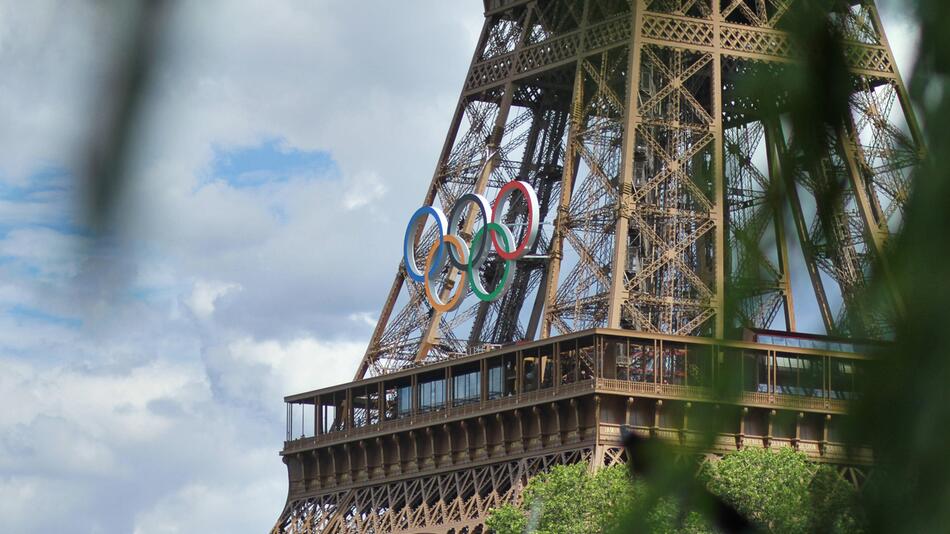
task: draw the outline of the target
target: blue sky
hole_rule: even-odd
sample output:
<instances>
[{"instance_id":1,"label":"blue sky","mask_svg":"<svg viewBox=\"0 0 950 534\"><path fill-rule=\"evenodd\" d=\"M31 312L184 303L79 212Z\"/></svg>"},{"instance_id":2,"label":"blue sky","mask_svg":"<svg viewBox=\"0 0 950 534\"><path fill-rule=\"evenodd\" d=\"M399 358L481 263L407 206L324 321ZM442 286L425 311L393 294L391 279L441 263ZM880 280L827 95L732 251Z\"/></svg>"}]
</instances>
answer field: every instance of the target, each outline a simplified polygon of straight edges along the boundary
<instances>
[{"instance_id":1,"label":"blue sky","mask_svg":"<svg viewBox=\"0 0 950 534\"><path fill-rule=\"evenodd\" d=\"M0 483L0 530L7 532L149 533L266 531L277 518L286 495L286 471L278 456L284 434L283 395L350 379L359 360L399 258L402 218L422 198L481 25L481 4L428 1L351 6L349 2L183 2L173 12L169 38L134 135L136 147L117 215L116 232L107 240L94 240L82 223L83 184L76 179L86 136L97 127L99 90L121 19L92 2L0 2L0 117L0 381Z\"/></svg>"},{"instance_id":2,"label":"blue sky","mask_svg":"<svg viewBox=\"0 0 950 534\"><path fill-rule=\"evenodd\" d=\"M75 178L85 137L97 124L96 108L117 21L93 2L0 2L0 118L0 361L0 461L0 523L2 531L102 533L263 532L273 524L286 496L286 474L277 454L284 436L282 395L348 380L355 370L398 262L404 221L423 197L481 27L480 1L348 2L190 1L173 11L171 34L136 132L136 150L119 208L117 231L109 240L93 241L81 222L82 183ZM893 17L891 38L902 51L914 34Z\"/></svg>"},{"instance_id":3,"label":"blue sky","mask_svg":"<svg viewBox=\"0 0 950 534\"><path fill-rule=\"evenodd\" d=\"M229 185L236 188L264 186L270 184L286 182L293 176L311 176L324 179L340 179L339 170L330 153L322 150L303 150L289 146L285 139L268 139L257 145L246 147L231 147L216 149L209 178L225 180Z\"/></svg>"}]
</instances>

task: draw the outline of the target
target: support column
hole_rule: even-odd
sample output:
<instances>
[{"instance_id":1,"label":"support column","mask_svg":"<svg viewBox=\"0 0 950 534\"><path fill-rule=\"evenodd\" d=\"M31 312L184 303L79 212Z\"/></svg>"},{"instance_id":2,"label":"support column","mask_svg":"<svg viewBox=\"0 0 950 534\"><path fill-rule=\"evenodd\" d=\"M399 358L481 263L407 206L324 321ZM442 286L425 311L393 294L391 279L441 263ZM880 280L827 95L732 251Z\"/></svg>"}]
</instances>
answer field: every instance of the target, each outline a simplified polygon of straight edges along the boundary
<instances>
[{"instance_id":1,"label":"support column","mask_svg":"<svg viewBox=\"0 0 950 534\"><path fill-rule=\"evenodd\" d=\"M840 149L847 168L851 186L864 227L864 232L874 252L874 257L883 275L884 284L898 314L903 316L905 312L903 300L896 287L896 283L885 248L886 242L889 237L889 231L885 221L879 221L881 209L877 202L877 198L870 193L871 186L868 182L858 162L858 147L853 119L849 118L849 123L843 128L839 128L837 134Z\"/></svg>"},{"instance_id":2,"label":"support column","mask_svg":"<svg viewBox=\"0 0 950 534\"><path fill-rule=\"evenodd\" d=\"M781 157L776 143L773 137L774 133L767 122L763 122L765 137L769 175L769 203L773 213L774 228L780 278L779 282L783 299L785 326L787 331L794 332L796 327L790 270L790 262L785 227L785 210L786 186L784 181Z\"/></svg>"},{"instance_id":3,"label":"support column","mask_svg":"<svg viewBox=\"0 0 950 534\"><path fill-rule=\"evenodd\" d=\"M378 361L378 356L375 352L379 350L379 345L405 281L405 267L400 265L383 307L366 351L354 377L354 381L364 378L372 365ZM437 164L424 199L424 205L431 205L435 198L442 170L449 158L459 130L466 107L466 99L465 95L460 95ZM489 36L491 28L491 18L486 18L482 28L478 43L470 61L469 72L481 58L481 53Z\"/></svg>"},{"instance_id":4,"label":"support column","mask_svg":"<svg viewBox=\"0 0 950 534\"><path fill-rule=\"evenodd\" d=\"M551 325L556 299L561 261L563 257L563 246L566 230L570 217L570 206L579 158L576 145L576 138L583 126L584 116L583 69L581 63L582 59L578 58L576 63L573 93L571 121L568 131L568 138L564 158L564 167L562 172L560 198L553 226L548 264L543 287L544 295L544 317L541 327L541 339L550 337Z\"/></svg>"},{"instance_id":5,"label":"support column","mask_svg":"<svg viewBox=\"0 0 950 534\"><path fill-rule=\"evenodd\" d=\"M641 120L638 107L639 95L642 13L643 9L642 0L634 0L631 4L631 30L632 40L628 51L629 59L626 83L625 108L623 140L623 151L621 158L620 180L618 186L617 220L615 230L610 293L608 297L608 309L607 328L621 328L622 307L628 298L626 283L626 263L630 221L630 212L633 208L632 201L633 176L635 165L636 129Z\"/></svg>"},{"instance_id":6,"label":"support column","mask_svg":"<svg viewBox=\"0 0 950 534\"><path fill-rule=\"evenodd\" d=\"M796 231L806 266L813 288L818 306L826 331L830 335L836 333L837 329L827 294L819 270L813 244L808 231L808 222L805 217L803 207L794 176L787 173L782 173L785 191L791 211ZM768 131L767 137L775 146L777 156L781 159L787 158L787 151L784 136L779 125L770 122L765 125Z\"/></svg>"},{"instance_id":7,"label":"support column","mask_svg":"<svg viewBox=\"0 0 950 534\"><path fill-rule=\"evenodd\" d=\"M477 194L483 194L488 186L489 177L502 156L498 150L502 143L505 127L512 103L515 88L512 71L504 86L502 98L491 135L486 144L489 150L489 154L478 180L474 186L473 192ZM443 313L433 309L429 324L423 335L415 361L419 362L424 360L432 346L437 343L439 326ZM482 321L487 310L486 303L481 303L475 319L475 324L472 329L473 339L469 339L469 347L479 341ZM474 208L470 208L466 215L460 235L466 236L471 235L475 220L472 216ZM516 60L524 45L528 32L523 30L516 43L514 53ZM524 28L530 28L533 9L529 7L524 24ZM446 299L452 289L451 284L441 290L441 298ZM450 272L450 279L455 279L455 275Z\"/></svg>"},{"instance_id":8,"label":"support column","mask_svg":"<svg viewBox=\"0 0 950 534\"><path fill-rule=\"evenodd\" d=\"M727 208L724 163L724 138L722 111L722 55L720 35L721 12L716 3L711 15L714 31L712 59L712 115L713 123L710 129L714 136L713 168L714 188L713 206L710 215L715 225L715 287L714 306L716 314L714 336L721 339L726 335L726 329L732 325L726 325L725 312L726 287L726 258L728 251L726 244L726 216Z\"/></svg>"}]
</instances>

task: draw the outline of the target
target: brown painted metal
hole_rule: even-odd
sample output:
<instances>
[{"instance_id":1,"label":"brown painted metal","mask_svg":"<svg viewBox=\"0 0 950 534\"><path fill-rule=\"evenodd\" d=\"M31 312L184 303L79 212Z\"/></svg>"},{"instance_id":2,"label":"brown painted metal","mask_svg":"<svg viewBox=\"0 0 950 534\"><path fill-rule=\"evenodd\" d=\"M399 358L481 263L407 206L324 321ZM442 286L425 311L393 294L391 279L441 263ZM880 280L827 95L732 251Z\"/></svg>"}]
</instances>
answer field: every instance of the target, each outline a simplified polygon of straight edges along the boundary
<instances>
[{"instance_id":1,"label":"brown painted metal","mask_svg":"<svg viewBox=\"0 0 950 534\"><path fill-rule=\"evenodd\" d=\"M785 233L785 203L786 193L785 184L782 174L782 165L780 152L773 133L766 129L765 138L769 172L769 202L773 215L775 241L778 253L777 263L778 273L778 281L783 301L785 324L785 329L790 332L794 332L796 328L790 269L789 248Z\"/></svg>"},{"instance_id":2,"label":"brown painted metal","mask_svg":"<svg viewBox=\"0 0 950 534\"><path fill-rule=\"evenodd\" d=\"M736 319L724 317L726 298L741 300L739 323L770 328L779 309L791 330L795 315L791 286L789 250L781 216L766 220L760 215L785 209L770 198L774 180L810 184L803 193L785 188L821 314L828 332L847 332L849 314L884 243L888 227L898 227L908 188L907 175L921 153L916 119L906 114L912 137L904 140L891 111L895 100L908 113L907 95L871 3L855 3L843 21L856 88L851 141L828 148L826 162L803 177L777 171L782 158L797 157L770 139L767 130L782 136L779 125L767 126L756 117L755 102L740 108L725 91L752 63L780 68L799 56L788 35L775 28L791 2L770 0L750 6L738 1L713 11L709 2L536 1L489 2L485 25L426 202L450 205L459 195L476 190L490 195L509 179L524 179L551 192L542 202L546 216L535 261L524 262L512 298L489 304L468 300L461 310L445 316L429 308L420 290L398 273L357 377L388 373L410 364L437 360L522 340L602 326L671 333L724 335ZM820 229L811 221L808 206L825 186L845 176L851 177L833 228ZM482 176L477 172L487 143L498 151ZM423 235L418 248L424 254L433 240ZM845 304L832 310L836 294ZM772 240L773 253L760 252ZM551 125L567 123L565 133ZM494 264L482 274L491 279ZM862 219L867 232L855 230ZM550 148L544 157L538 147Z\"/></svg>"},{"instance_id":3,"label":"brown painted metal","mask_svg":"<svg viewBox=\"0 0 950 534\"><path fill-rule=\"evenodd\" d=\"M630 202L632 195L635 162L633 158L627 155L635 153L636 130L642 119L638 113L639 89L639 76L628 76L626 82L623 141L623 154L619 179L619 190L620 202L618 208L616 226L614 234L614 245L610 294L608 305L607 326L619 329L621 322L621 307L628 300L627 284L627 256L631 213L634 208ZM634 37L630 44L628 73L640 72L641 45L642 41ZM631 25L634 36L639 35L642 22L640 5L633 3L630 10Z\"/></svg>"},{"instance_id":4,"label":"brown painted metal","mask_svg":"<svg viewBox=\"0 0 950 534\"><path fill-rule=\"evenodd\" d=\"M920 129L872 0L843 1L839 18L853 83L851 118L837 130L819 163L803 168L799 143L784 130L774 104L736 98L736 83L752 68L778 72L801 57L791 37L779 28L793 0L717 2L709 0L484 0L485 22L424 203L449 207L464 193L481 192L490 199L508 180L525 180L538 190L542 219L541 236L504 298L489 304L471 298L449 315L434 311L400 265L356 378L372 389L381 408L387 400L383 381L404 380L415 390L422 376L471 361L481 369L480 397L487 399L485 357L510 354L520 374L533 357L527 351L553 345L555 354L593 328L652 336L652 360L658 370L664 351L687 338L717 351L754 350L756 345L728 348L706 338L721 338L741 327L793 331L801 314L792 295L792 257L799 248L826 332L838 336L882 336L880 318L862 316L859 297L902 219L912 171L923 154ZM343 438L288 441L284 454L292 487L278 532L480 532L488 508L516 499L527 478L557 463L589 461L598 466L623 459L615 423L640 421L641 431L682 441L702 398L655 381L644 387L603 375L603 345L595 360L579 352L574 363L553 357L553 375L596 378L589 390L557 382L544 396L518 378L512 398L447 409L437 420L413 403L412 423L380 422L376 434L350 433ZM778 348L771 347L767 400L745 399L736 434L720 436L717 447L794 445L819 459L836 458L828 440L829 419L811 415L807 403L774 405ZM353 425L352 412L371 397L348 386L287 398L294 404L342 394L343 424ZM841 189L825 225L814 216L814 205L834 186ZM789 436L772 435L777 409L800 413ZM430 230L417 237L417 256L427 253L436 238ZM490 258L481 274L489 284L499 275L499 265ZM862 469L849 465L841 472L857 484L865 477ZM506 220L516 230L525 215L514 205ZM470 238L475 220L468 216L460 233ZM315 427L338 424L314 413ZM815 414L842 413L825 404ZM670 429L668 422L682 415L682 427ZM795 231L784 228L787 209Z\"/></svg>"},{"instance_id":5,"label":"brown painted metal","mask_svg":"<svg viewBox=\"0 0 950 534\"><path fill-rule=\"evenodd\" d=\"M333 416L344 425L324 425L299 438L291 426L282 454L290 481L289 499L276 531L286 532L477 532L490 509L518 499L520 489L529 477L558 464L585 461L593 468L625 460L619 426L630 425L633 431L681 445L683 454L702 454L709 458L743 447L794 447L816 460L864 472L873 459L868 448L847 448L831 430L828 416L843 417L850 405L832 379L833 364L868 365L871 360L857 352L842 352L828 340L825 348L788 347L751 342L724 342L708 338L637 333L620 329L595 329L409 369L400 372L287 397L294 410L336 404L346 411ZM445 380L447 391L437 409L423 411L416 400L414 413L399 416L390 411L397 401L382 398L366 409L377 412L375 418L346 407L368 391L380 392L399 383L412 383L414 392L423 378ZM752 356L758 363L743 368L755 384L727 400L717 399L706 374L692 375L689 367L718 361L717 353L744 361ZM504 360L515 361L513 380L499 396L489 396L485 386L470 400L454 389L452 377L471 370L500 365ZM779 361L800 356L822 362L821 384L821 394L788 388L788 375L778 378ZM710 442L687 412L711 409L722 411L725 426ZM539 354L553 360L551 380L541 378L525 364L539 361ZM794 428L775 425L773 419L790 420L801 414ZM619 357L634 351L644 359L632 360ZM650 374L636 378L626 373L642 371ZM675 373L677 360L683 373Z\"/></svg>"}]
</instances>

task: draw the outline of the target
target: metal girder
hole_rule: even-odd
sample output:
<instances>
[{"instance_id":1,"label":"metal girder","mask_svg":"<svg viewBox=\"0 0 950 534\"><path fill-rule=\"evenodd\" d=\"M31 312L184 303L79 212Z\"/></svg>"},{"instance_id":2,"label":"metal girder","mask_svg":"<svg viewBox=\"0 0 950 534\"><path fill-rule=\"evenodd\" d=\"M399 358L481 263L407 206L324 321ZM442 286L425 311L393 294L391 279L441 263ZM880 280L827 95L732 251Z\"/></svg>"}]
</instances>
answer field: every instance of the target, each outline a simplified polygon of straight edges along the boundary
<instances>
[{"instance_id":1,"label":"metal girder","mask_svg":"<svg viewBox=\"0 0 950 534\"><path fill-rule=\"evenodd\" d=\"M437 531L441 532L470 533L480 532L485 518L490 510L517 500L528 479L557 465L592 461L592 447L579 448L527 457L511 461L461 469L433 476L403 480L387 484L350 489L303 498L288 504L286 512L272 532L290 534L337 533L368 533ZM616 449L602 461L617 462L623 449Z\"/></svg>"},{"instance_id":2,"label":"metal girder","mask_svg":"<svg viewBox=\"0 0 950 534\"><path fill-rule=\"evenodd\" d=\"M872 1L853 2L839 15L853 82L851 122L843 126L821 164L804 170L796 166L796 144L776 120L759 114L759 103L734 98L735 81L753 66L780 70L801 56L790 36L779 28L793 0L711 2L707 0L493 0L486 2L485 23L424 204L450 206L465 192L483 192L490 198L508 180L524 180L536 188L541 198L541 233L530 261L521 261L510 295L489 304L470 298L456 311L443 315L429 306L422 290L399 269L357 376L375 375L504 344L602 326L691 335L721 335L738 326L777 327L795 329L790 233L796 236L827 332L849 333L847 315L858 309L872 266L899 225L910 186L909 178L922 153L919 130ZM830 220L817 221L813 207L826 189L840 183L845 185ZM489 259L479 274L490 285L500 276L500 262ZM417 237L417 255L423 258L437 238L431 230ZM515 205L506 216L514 229L524 224L524 210ZM737 299L738 318L725 316L727 298ZM783 212L789 210L795 232L786 232ZM467 218L461 233L471 235L473 219ZM870 324L867 335L880 335L878 325Z\"/></svg>"},{"instance_id":3,"label":"metal girder","mask_svg":"<svg viewBox=\"0 0 950 534\"><path fill-rule=\"evenodd\" d=\"M800 54L791 41L787 32L773 29L772 24L760 26L705 20L673 13L647 13L643 16L641 28L637 35L645 42L667 46L677 46L692 49L719 50L722 54L735 57L760 60L787 62L795 61ZM505 53L476 62L469 72L464 89L465 93L474 93L496 85L506 78L520 79L550 68L570 63L578 52L596 52L615 47L627 45L631 35L632 20L628 15L623 14L594 25L553 37L527 47L520 53ZM856 73L896 79L897 73L892 54L887 46L877 42L871 43L848 41L846 48L846 59Z\"/></svg>"}]
</instances>

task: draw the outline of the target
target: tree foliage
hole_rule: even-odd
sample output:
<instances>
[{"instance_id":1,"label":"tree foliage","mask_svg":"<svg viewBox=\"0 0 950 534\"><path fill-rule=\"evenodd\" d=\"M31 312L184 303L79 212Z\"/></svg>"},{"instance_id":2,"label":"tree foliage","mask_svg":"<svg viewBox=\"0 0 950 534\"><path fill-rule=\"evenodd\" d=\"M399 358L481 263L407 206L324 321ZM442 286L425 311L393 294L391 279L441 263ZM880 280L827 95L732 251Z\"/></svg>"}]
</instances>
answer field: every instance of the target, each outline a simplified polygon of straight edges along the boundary
<instances>
[{"instance_id":1,"label":"tree foliage","mask_svg":"<svg viewBox=\"0 0 950 534\"><path fill-rule=\"evenodd\" d=\"M855 501L856 491L830 467L809 461L805 454L787 447L774 451L763 449L745 449L728 454L722 460L705 464L703 476L710 490L767 531L788 533L833 532L852 532L860 530L858 512Z\"/></svg>"},{"instance_id":2,"label":"tree foliage","mask_svg":"<svg viewBox=\"0 0 950 534\"><path fill-rule=\"evenodd\" d=\"M575 534L606 531L618 523L619 516L634 498L634 489L623 468L607 468L591 474L586 463L564 466L559 466L532 479L525 488L522 497L524 504L517 506L507 505L493 512L487 523L489 527L500 534L513 534L528 531L540 534L554 533Z\"/></svg>"},{"instance_id":3,"label":"tree foliage","mask_svg":"<svg viewBox=\"0 0 950 534\"><path fill-rule=\"evenodd\" d=\"M641 507L650 489L646 482L632 480L624 466L614 466L591 473L585 464L557 467L531 480L524 490L522 504L505 506L492 512L486 525L498 534L520 534L526 532L541 534L580 534L606 532L628 532L625 516L630 510L643 510L642 527L652 532L698 534L716 532L704 516L674 495L663 497L647 509ZM794 533L817 532L862 532L863 522L857 507L856 493L832 468L811 462L805 455L790 448L777 450L745 449L727 454L721 460L704 463L698 477L710 490L768 532Z\"/></svg>"}]
</instances>

